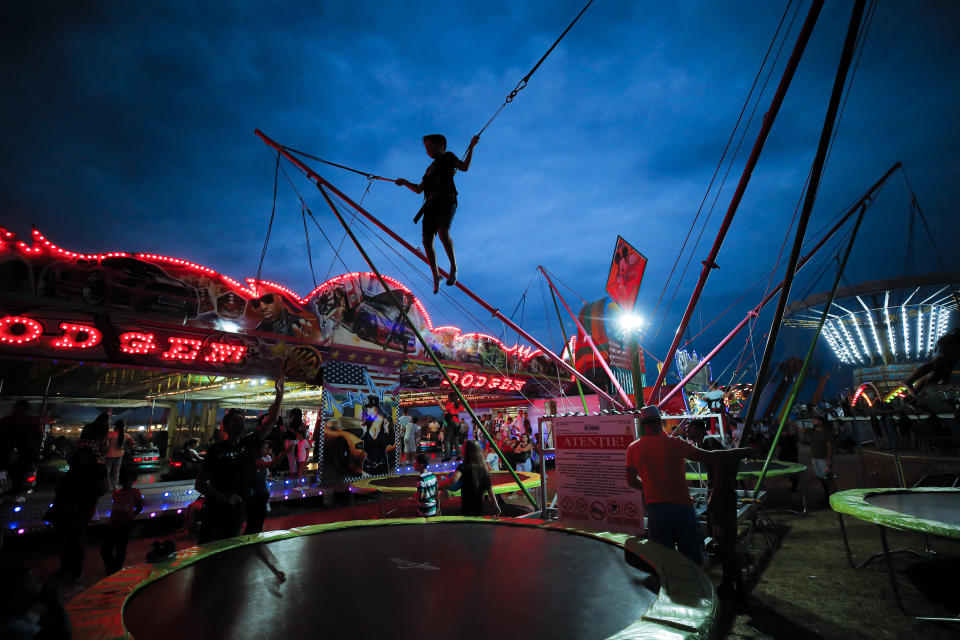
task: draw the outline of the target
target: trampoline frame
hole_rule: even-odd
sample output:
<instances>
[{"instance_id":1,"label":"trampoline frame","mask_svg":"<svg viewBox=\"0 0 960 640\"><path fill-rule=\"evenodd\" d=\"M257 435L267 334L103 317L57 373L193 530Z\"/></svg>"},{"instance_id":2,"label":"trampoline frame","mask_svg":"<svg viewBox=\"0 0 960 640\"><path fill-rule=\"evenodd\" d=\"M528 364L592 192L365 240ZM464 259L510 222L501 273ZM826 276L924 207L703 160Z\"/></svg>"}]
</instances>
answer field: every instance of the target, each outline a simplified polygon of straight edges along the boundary
<instances>
[{"instance_id":1,"label":"trampoline frame","mask_svg":"<svg viewBox=\"0 0 960 640\"><path fill-rule=\"evenodd\" d=\"M937 554L929 545L928 535L944 538L960 540L960 527L946 523L914 516L871 504L865 499L869 496L880 493L960 493L960 488L918 487L914 488L875 488L855 489L838 492L830 495L830 505L837 515L848 562L852 569L861 569L875 561L884 558L895 601L901 612L918 620L943 622L960 623L960 616L952 618L918 616L907 610L901 600L892 557L899 554L909 554L924 558L932 557ZM876 524L879 530L882 551L873 554L860 563L854 563L843 518L843 513ZM924 535L924 554L908 548L890 550L886 533L887 527L907 532L915 532Z\"/></svg>"},{"instance_id":2,"label":"trampoline frame","mask_svg":"<svg viewBox=\"0 0 960 640\"><path fill-rule=\"evenodd\" d=\"M123 621L123 611L131 597L142 588L175 572L219 553L245 546L359 527L463 523L475 523L536 528L583 536L618 547L638 557L652 568L659 577L661 587L653 603L640 618L612 636L610 640L662 637L693 640L710 638L717 609L716 594L710 579L679 552L627 534L586 530L546 521L464 517L436 517L346 521L280 530L217 541L179 551L174 559L161 563L136 565L105 578L73 598L66 606L76 640L119 640L132 638Z\"/></svg>"}]
</instances>

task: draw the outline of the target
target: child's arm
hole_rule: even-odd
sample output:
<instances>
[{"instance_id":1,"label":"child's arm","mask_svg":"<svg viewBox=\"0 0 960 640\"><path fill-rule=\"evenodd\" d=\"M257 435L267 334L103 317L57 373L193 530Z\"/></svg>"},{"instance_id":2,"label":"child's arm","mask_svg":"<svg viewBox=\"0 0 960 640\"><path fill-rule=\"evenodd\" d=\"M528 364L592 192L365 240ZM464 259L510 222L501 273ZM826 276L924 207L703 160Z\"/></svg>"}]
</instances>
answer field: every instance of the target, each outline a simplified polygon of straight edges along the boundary
<instances>
[{"instance_id":1,"label":"child's arm","mask_svg":"<svg viewBox=\"0 0 960 640\"><path fill-rule=\"evenodd\" d=\"M472 159L472 154L474 147L479 141L479 135L473 137L469 146L465 157L463 161L458 161L456 165L457 169L463 172L468 172Z\"/></svg>"},{"instance_id":2,"label":"child's arm","mask_svg":"<svg viewBox=\"0 0 960 640\"><path fill-rule=\"evenodd\" d=\"M404 186L412 191L417 194L423 194L423 188L422 183L418 184L414 184L407 180L402 178L395 179L395 184L399 186Z\"/></svg>"},{"instance_id":3,"label":"child's arm","mask_svg":"<svg viewBox=\"0 0 960 640\"><path fill-rule=\"evenodd\" d=\"M139 490L136 497L135 502L134 516L138 515L143 511L144 505L143 494Z\"/></svg>"}]
</instances>

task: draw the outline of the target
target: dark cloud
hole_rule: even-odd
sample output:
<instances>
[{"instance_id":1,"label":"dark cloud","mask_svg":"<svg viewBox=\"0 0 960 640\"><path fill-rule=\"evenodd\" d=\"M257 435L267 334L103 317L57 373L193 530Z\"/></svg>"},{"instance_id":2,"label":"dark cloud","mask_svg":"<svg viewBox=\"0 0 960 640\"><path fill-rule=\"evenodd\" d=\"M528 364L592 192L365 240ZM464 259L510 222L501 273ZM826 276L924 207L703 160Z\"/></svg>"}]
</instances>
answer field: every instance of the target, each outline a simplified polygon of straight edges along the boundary
<instances>
[{"instance_id":1,"label":"dark cloud","mask_svg":"<svg viewBox=\"0 0 960 640\"><path fill-rule=\"evenodd\" d=\"M583 4L566 2L383 3L6 3L0 23L0 65L6 90L0 105L5 131L0 140L0 221L23 234L33 222L55 241L78 250L135 249L184 256L239 278L255 273L272 203L274 159L252 132L258 127L282 142L367 171L415 179L427 164L419 136L440 130L458 153ZM538 264L546 264L587 299L599 298L615 235L623 234L651 259L637 309L652 312L785 7L785 3L624 2L597 2L483 137L470 172L457 178L462 198L455 227L463 280L500 308L513 308ZM958 196L960 129L957 124L960 6L951 2L879 3L816 205L810 232L821 228L897 160L903 160L945 258L959 253L953 208ZM848 3L828 3L798 71L707 288L702 306L704 319L717 315L772 269L797 205L815 148L850 9ZM903 271L909 196L901 177L873 205L847 276L854 281ZM711 215L712 192L700 217L710 220L651 351L663 352L719 224L807 6L803 6ZM304 291L312 287L298 200L281 175L277 217L263 275ZM416 245L416 197L387 183L375 183L363 204ZM382 266L425 293L428 284L385 244L364 235ZM287 168L333 245L343 233L309 183ZM525 324L544 338L551 329L535 279L527 297ZM427 302L437 319L479 329L484 320L439 299ZM365 179L326 168L322 172L355 200L364 195ZM325 276L334 257L326 239L311 226L317 278ZM659 324L687 258L685 254L654 320ZM918 270L940 268L930 250L918 251ZM347 244L341 256L350 269L364 268L356 251ZM724 319L700 338L705 348L728 328ZM750 295L729 314L738 317L755 301Z\"/></svg>"}]
</instances>

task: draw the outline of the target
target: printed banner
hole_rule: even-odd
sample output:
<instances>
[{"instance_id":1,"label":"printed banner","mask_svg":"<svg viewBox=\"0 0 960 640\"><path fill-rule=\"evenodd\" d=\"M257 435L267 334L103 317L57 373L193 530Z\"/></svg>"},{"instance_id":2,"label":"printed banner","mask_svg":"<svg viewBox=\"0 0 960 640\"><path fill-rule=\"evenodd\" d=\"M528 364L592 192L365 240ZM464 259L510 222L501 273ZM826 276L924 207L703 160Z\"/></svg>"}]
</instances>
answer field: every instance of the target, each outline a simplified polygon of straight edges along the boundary
<instances>
[{"instance_id":1,"label":"printed banner","mask_svg":"<svg viewBox=\"0 0 960 640\"><path fill-rule=\"evenodd\" d=\"M635 416L631 415L578 415L554 417L552 421L556 448L556 470L560 519L576 525L632 533L643 533L642 494L628 485L625 478L626 449L637 436Z\"/></svg>"},{"instance_id":2,"label":"printed banner","mask_svg":"<svg viewBox=\"0 0 960 640\"><path fill-rule=\"evenodd\" d=\"M323 415L321 481L324 485L335 485L350 482L364 476L379 476L397 473L400 437L395 428L397 373L356 365L337 364L327 374L333 377L323 390Z\"/></svg>"},{"instance_id":3,"label":"printed banner","mask_svg":"<svg viewBox=\"0 0 960 640\"><path fill-rule=\"evenodd\" d=\"M618 236L605 290L611 297L623 310L628 312L633 310L644 273L647 262L646 258L620 236Z\"/></svg>"}]
</instances>

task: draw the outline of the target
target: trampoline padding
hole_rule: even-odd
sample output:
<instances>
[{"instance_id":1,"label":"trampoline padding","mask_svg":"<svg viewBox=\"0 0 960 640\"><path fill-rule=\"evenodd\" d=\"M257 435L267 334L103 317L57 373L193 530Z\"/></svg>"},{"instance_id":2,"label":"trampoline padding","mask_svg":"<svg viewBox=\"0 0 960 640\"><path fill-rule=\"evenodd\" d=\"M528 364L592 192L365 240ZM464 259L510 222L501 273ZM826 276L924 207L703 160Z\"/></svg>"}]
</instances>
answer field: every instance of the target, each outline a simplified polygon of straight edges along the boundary
<instances>
[{"instance_id":1,"label":"trampoline padding","mask_svg":"<svg viewBox=\"0 0 960 640\"><path fill-rule=\"evenodd\" d=\"M830 504L834 511L848 514L863 520L906 531L915 531L948 538L960 539L960 488L919 487L908 489L857 489L835 493L830 497Z\"/></svg>"}]
</instances>

